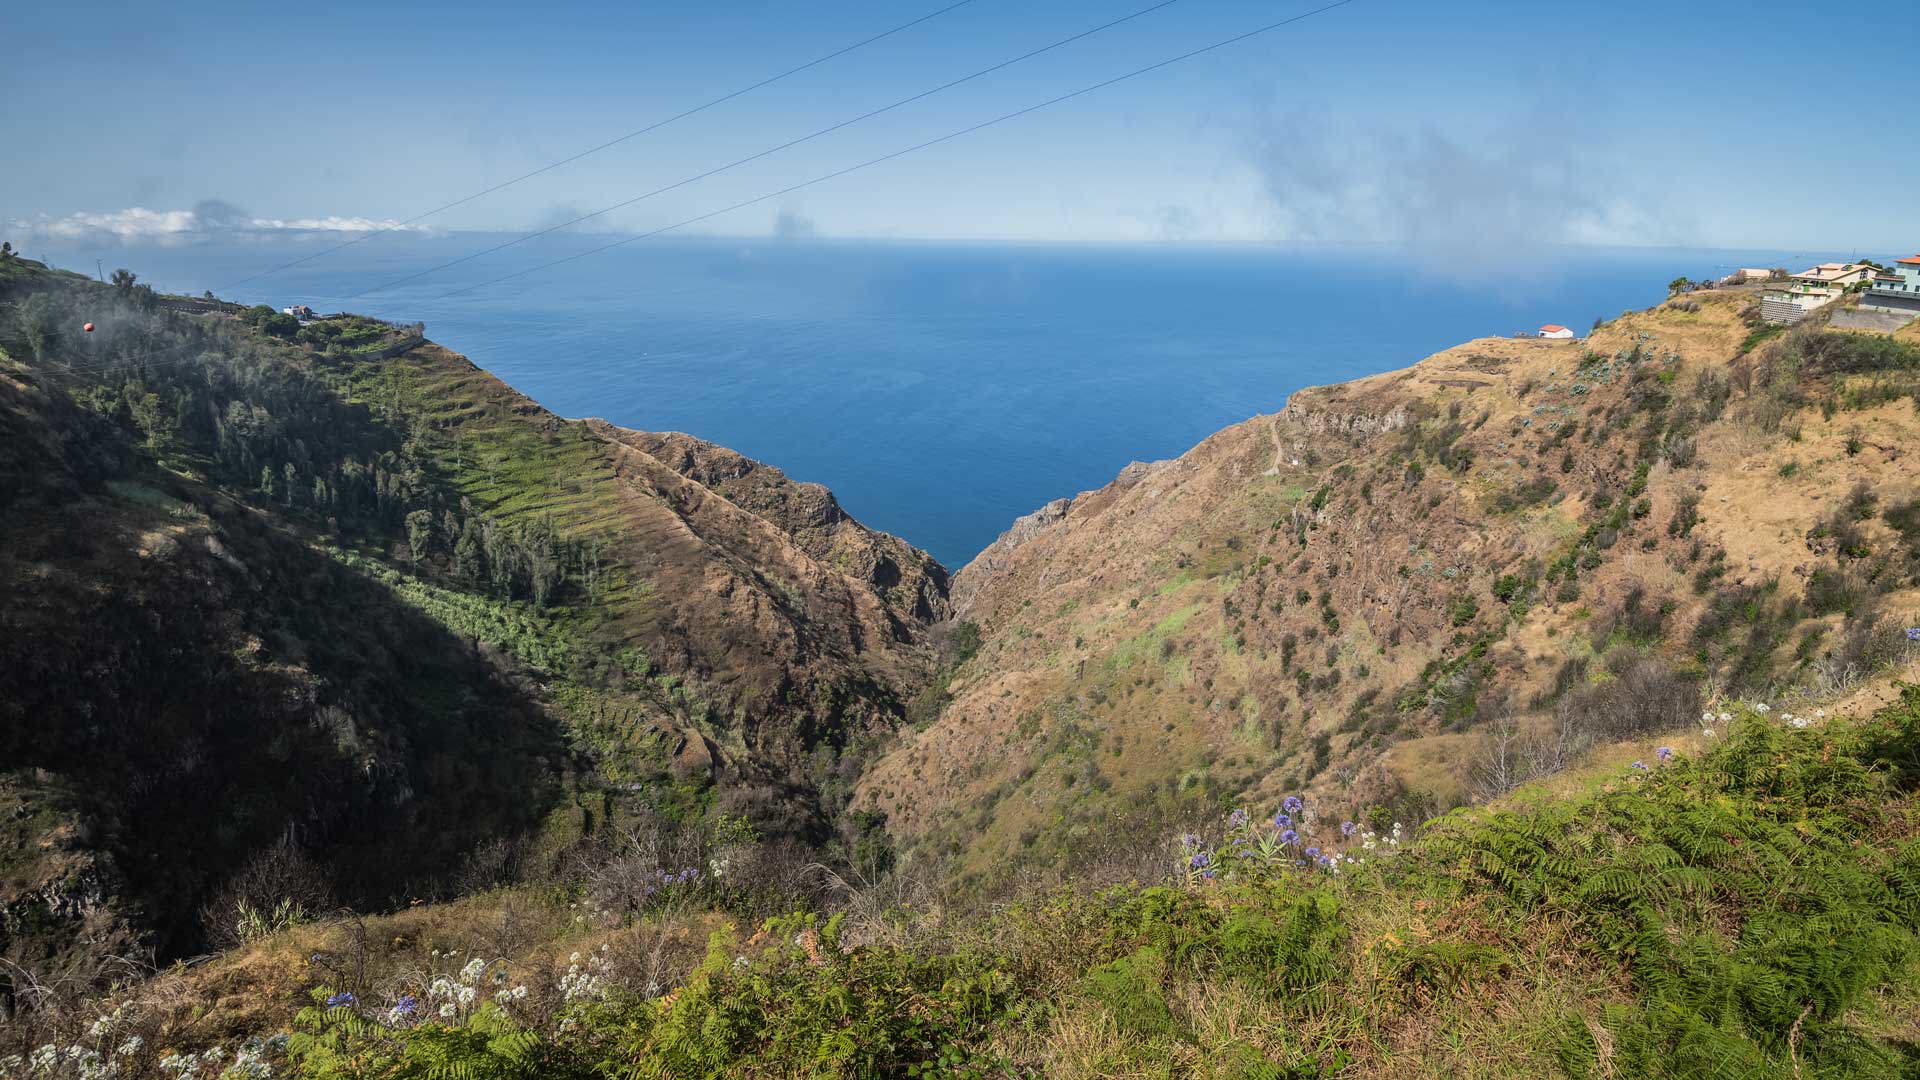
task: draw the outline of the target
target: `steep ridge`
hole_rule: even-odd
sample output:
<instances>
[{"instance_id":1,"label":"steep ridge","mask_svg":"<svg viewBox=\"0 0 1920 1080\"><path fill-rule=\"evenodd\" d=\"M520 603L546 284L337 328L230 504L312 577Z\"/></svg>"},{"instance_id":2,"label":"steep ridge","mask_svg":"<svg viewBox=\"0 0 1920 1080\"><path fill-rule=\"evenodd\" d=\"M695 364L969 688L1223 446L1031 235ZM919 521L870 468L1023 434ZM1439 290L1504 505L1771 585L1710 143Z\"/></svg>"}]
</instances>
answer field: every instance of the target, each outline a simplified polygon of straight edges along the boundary
<instances>
[{"instance_id":1,"label":"steep ridge","mask_svg":"<svg viewBox=\"0 0 1920 1080\"><path fill-rule=\"evenodd\" d=\"M846 513L824 485L793 482L780 470L728 449L682 433L649 433L620 428L602 420L589 419L589 428L602 436L642 452L690 480L773 524L810 556L840 569L877 591L902 618L919 625L944 620L950 613L946 570L928 556L900 539L868 529Z\"/></svg>"},{"instance_id":2,"label":"steep ridge","mask_svg":"<svg viewBox=\"0 0 1920 1080\"><path fill-rule=\"evenodd\" d=\"M1920 479L1906 455L1920 429L1914 406L1915 356L1881 340L1805 327L1782 338L1754 329L1749 295L1733 293L1671 303L1609 322L1586 341L1481 339L1397 372L1295 394L1281 411L1221 431L1173 462L1132 465L1107 487L1052 503L1022 521L955 576L955 611L981 628L981 648L953 674L939 719L903 739L864 778L856 805L883 812L899 837L958 862L975 884L1004 883L1024 867L1067 868L1106 833L1305 789L1325 807L1385 807L1413 820L1557 767L1584 746L1696 716L1703 695L1747 693L1865 671L1917 609Z\"/></svg>"},{"instance_id":3,"label":"steep ridge","mask_svg":"<svg viewBox=\"0 0 1920 1080\"><path fill-rule=\"evenodd\" d=\"M485 883L485 864L563 860L570 847L630 814L741 813L767 835L825 843L858 761L846 746L889 730L932 671L926 627L947 612L945 571L922 552L853 521L825 491L706 443L559 418L413 329L345 315L303 325L265 309L195 314L141 286L112 288L15 258L0 268L0 654L0 955L42 971L103 961L107 941L174 954L222 936L230 882L256 863L296 864L313 886L304 902L376 905Z\"/></svg>"}]
</instances>

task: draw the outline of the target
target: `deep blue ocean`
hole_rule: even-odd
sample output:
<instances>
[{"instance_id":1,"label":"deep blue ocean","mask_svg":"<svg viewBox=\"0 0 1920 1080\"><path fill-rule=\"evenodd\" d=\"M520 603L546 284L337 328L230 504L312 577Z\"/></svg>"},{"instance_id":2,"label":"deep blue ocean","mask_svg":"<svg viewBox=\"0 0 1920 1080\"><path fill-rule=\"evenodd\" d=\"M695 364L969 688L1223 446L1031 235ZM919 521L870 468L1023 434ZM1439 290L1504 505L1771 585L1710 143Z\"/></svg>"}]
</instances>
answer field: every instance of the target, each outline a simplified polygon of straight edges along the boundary
<instances>
[{"instance_id":1,"label":"deep blue ocean","mask_svg":"<svg viewBox=\"0 0 1920 1080\"><path fill-rule=\"evenodd\" d=\"M222 287L311 250L281 246L215 246L46 252L69 269L126 266L162 289L195 294L212 287L231 299L425 321L427 333L566 417L598 416L631 428L687 431L830 487L857 518L923 546L951 568L964 564L1014 519L1048 500L1102 485L1130 461L1176 456L1221 427L1280 407L1291 390L1396 368L1466 339L1561 323L1583 331L1597 318L1657 302L1674 276L1704 277L1731 265L1779 265L1780 254L1657 250L1564 252L1536 271L1494 283L1438 281L1385 254L694 239L649 241L448 299L443 294L592 245L580 236L490 256L357 300L345 296L488 244L468 233L431 239L380 237L235 289Z\"/></svg>"}]
</instances>

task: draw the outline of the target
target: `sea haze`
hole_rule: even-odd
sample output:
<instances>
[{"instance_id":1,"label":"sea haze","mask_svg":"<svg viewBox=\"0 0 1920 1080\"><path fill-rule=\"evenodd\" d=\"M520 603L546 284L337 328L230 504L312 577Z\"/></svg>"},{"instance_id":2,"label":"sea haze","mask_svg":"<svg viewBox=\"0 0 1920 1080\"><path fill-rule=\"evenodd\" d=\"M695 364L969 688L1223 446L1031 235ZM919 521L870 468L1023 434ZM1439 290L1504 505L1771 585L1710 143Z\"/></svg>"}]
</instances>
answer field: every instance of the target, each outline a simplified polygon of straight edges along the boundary
<instances>
[{"instance_id":1,"label":"sea haze","mask_svg":"<svg viewBox=\"0 0 1920 1080\"><path fill-rule=\"evenodd\" d=\"M228 298L425 321L429 334L566 417L598 416L635 429L688 431L832 488L851 514L927 549L951 568L964 564L1018 516L1049 500L1105 484L1128 462L1176 456L1221 427L1281 407L1290 391L1393 369L1472 337L1506 334L1553 322L1576 327L1660 300L1671 277L1708 275L1728 265L1779 265L1787 254L1661 251L1568 252L1540 271L1498 282L1448 282L1381 254L720 240L645 241L450 298L444 294L593 245L586 237L556 238L473 261L360 299L351 294L488 245L489 238L465 234L429 239L380 237L223 293ZM223 286L312 249L199 245L189 247L47 252L63 267L127 266L162 289L193 293Z\"/></svg>"}]
</instances>

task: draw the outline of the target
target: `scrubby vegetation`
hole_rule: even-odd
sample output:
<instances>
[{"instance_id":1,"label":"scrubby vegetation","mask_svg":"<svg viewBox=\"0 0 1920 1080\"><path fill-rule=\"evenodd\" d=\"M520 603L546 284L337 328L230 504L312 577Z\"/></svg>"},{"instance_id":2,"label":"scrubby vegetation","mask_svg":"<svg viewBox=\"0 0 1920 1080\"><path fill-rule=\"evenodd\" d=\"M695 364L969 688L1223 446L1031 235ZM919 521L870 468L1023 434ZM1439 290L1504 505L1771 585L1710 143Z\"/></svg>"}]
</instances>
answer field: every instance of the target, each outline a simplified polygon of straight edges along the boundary
<instances>
[{"instance_id":1,"label":"scrubby vegetation","mask_svg":"<svg viewBox=\"0 0 1920 1080\"><path fill-rule=\"evenodd\" d=\"M422 936L412 924L368 925L305 965L306 1005L284 1004L278 1033L262 1030L241 1045L185 1046L160 1019L165 1006L124 1004L65 1032L42 1027L14 1042L74 1076L73 1058L198 1075L329 1077L1118 1076L1911 1076L1920 1047L1920 687L1868 718L1832 719L1755 706L1704 715L1696 755L1650 744L1631 764L1586 772L1580 795L1522 792L1489 809L1451 814L1414 831L1394 822L1334 821L1297 797L1258 815L1235 810L1213 834L1167 838L1158 882L1035 894L1000 911L965 917L871 882L863 896L760 922L705 911L744 911L693 867L658 875L634 907L611 910L591 883L559 881L521 901L542 914L521 915L545 940L484 939L482 924ZM709 925L703 959L689 934ZM297 929L278 948L308 948Z\"/></svg>"}]
</instances>

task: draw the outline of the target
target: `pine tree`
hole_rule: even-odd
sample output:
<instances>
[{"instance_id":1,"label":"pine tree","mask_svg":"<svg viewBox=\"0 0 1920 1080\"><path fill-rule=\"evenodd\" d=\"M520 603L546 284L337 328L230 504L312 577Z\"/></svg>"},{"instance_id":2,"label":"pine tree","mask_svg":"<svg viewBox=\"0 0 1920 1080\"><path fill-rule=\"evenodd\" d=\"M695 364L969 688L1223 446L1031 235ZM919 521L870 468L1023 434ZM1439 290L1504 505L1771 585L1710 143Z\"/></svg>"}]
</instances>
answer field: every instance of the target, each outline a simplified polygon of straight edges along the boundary
<instances>
[{"instance_id":1,"label":"pine tree","mask_svg":"<svg viewBox=\"0 0 1920 1080\"><path fill-rule=\"evenodd\" d=\"M429 554L432 543L433 531L433 520L431 512L427 510L415 510L407 514L404 521L408 539L410 559L416 568L420 560Z\"/></svg>"},{"instance_id":2,"label":"pine tree","mask_svg":"<svg viewBox=\"0 0 1920 1080\"><path fill-rule=\"evenodd\" d=\"M454 547L455 570L463 579L477 585L486 581L486 561L480 534L474 518L469 517Z\"/></svg>"}]
</instances>

